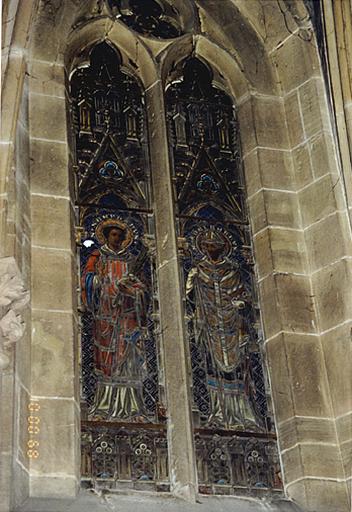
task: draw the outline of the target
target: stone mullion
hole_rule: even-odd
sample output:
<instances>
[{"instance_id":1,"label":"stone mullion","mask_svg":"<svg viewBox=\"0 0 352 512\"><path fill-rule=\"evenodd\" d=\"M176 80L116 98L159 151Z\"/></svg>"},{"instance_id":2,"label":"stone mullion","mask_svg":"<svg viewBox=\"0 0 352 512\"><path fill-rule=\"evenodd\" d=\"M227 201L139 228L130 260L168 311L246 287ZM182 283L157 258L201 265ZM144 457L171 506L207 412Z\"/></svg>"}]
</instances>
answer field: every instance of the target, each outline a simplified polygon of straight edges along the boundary
<instances>
[{"instance_id":1,"label":"stone mullion","mask_svg":"<svg viewBox=\"0 0 352 512\"><path fill-rule=\"evenodd\" d=\"M191 392L189 379L188 354L184 326L184 317L181 280L178 259L170 159L167 138L167 131L162 83L158 81L146 91L147 106L150 140L150 153L156 227L159 293L160 299L160 313L163 361L167 401L168 421L168 446L171 489L173 493L190 501L194 501L197 493L197 481L191 411Z\"/></svg>"}]
</instances>

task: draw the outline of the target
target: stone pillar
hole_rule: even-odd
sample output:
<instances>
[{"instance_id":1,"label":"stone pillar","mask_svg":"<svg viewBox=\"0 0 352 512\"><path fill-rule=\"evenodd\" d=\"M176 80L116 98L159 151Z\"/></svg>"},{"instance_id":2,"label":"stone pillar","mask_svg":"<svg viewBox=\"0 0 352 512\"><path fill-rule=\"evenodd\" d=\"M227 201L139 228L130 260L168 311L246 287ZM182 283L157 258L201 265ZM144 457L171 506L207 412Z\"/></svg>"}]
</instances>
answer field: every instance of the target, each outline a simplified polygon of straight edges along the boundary
<instances>
[{"instance_id":1,"label":"stone pillar","mask_svg":"<svg viewBox=\"0 0 352 512\"><path fill-rule=\"evenodd\" d=\"M21 313L29 299L28 293L24 291L21 275L13 257L0 258L0 391L1 395L0 408L0 473L1 477L0 494L0 512L9 512L11 505L11 495L13 476L13 459L19 456L14 446L14 402L18 403L24 400L24 404L28 403L28 398L21 393L15 398L14 350L13 345L20 340L24 332L24 325Z\"/></svg>"},{"instance_id":2,"label":"stone pillar","mask_svg":"<svg viewBox=\"0 0 352 512\"><path fill-rule=\"evenodd\" d=\"M321 306L326 310L325 331L322 337L329 380L331 384L336 430L344 467L344 477L348 484L348 492L351 501L352 461L352 381L351 377L352 357L351 332L352 326L352 306L350 295L351 266L349 260L352 254L351 228L352 214L352 3L347 1L322 0L323 23L325 28L326 55L328 64L335 124L338 137L337 154L337 161L341 168L334 178L333 183L338 185L340 195L337 204L341 206L341 194L346 197L348 210L337 213L345 241L331 244L329 250L333 249L331 261L336 263L325 270L325 274L317 273L317 283L321 282L323 275L326 285L325 293L321 286L320 293ZM337 256L344 255L339 267L336 262ZM336 233L330 229L331 236L336 237ZM330 309L326 308L330 301ZM316 155L321 155L317 150Z\"/></svg>"},{"instance_id":3,"label":"stone pillar","mask_svg":"<svg viewBox=\"0 0 352 512\"><path fill-rule=\"evenodd\" d=\"M183 306L182 302L180 272L177 254L177 241L175 227L174 205L164 103L164 93L161 81L158 81L147 89L146 96L149 125L149 134L152 180L156 226L158 266L158 279L160 302L160 312L162 331L162 341L163 363L167 396L169 468L172 493L189 501L195 501L197 493L197 479L192 426L191 405L192 401L190 385L189 364L189 356L185 339Z\"/></svg>"},{"instance_id":4,"label":"stone pillar","mask_svg":"<svg viewBox=\"0 0 352 512\"><path fill-rule=\"evenodd\" d=\"M351 2L342 0L337 1L329 0L324 0L321 2L322 10L322 20L325 30L326 57L329 68L329 76L331 84L331 91L333 99L333 106L338 136L340 157L344 172L351 216L352 202L352 183L350 177L352 174L352 6Z\"/></svg>"},{"instance_id":5,"label":"stone pillar","mask_svg":"<svg viewBox=\"0 0 352 512\"><path fill-rule=\"evenodd\" d=\"M28 80L26 76L26 58L29 39L28 35L35 6L36 0L21 2L13 0L3 3L3 38L4 52L2 56L2 111L0 145L0 256L14 258L11 263L5 263L17 275L21 275L27 289L30 279L30 222L28 185L29 181L28 126ZM16 351L11 350L6 355L10 360L9 365L3 370L1 390L1 411L0 415L5 423L1 425L1 458L0 509L7 512L29 496L29 460L27 454L27 428L28 406L30 398L30 312L28 306L22 313L27 325L26 333L16 341ZM14 336L13 330L16 319L7 315L5 319L10 320L10 337Z\"/></svg>"},{"instance_id":6,"label":"stone pillar","mask_svg":"<svg viewBox=\"0 0 352 512\"><path fill-rule=\"evenodd\" d=\"M281 90L274 96L255 95L240 104L239 114L249 206L253 235L266 348L284 480L285 492L307 510L348 512L350 506L347 488L346 470L341 441L337 428L339 418L345 422L344 433L347 442L348 432L346 426L351 394L350 364L351 352L350 336L351 300L350 229L341 177L334 152L333 135L318 53L313 36L310 40L297 33L288 37L271 52Z\"/></svg>"},{"instance_id":7,"label":"stone pillar","mask_svg":"<svg viewBox=\"0 0 352 512\"><path fill-rule=\"evenodd\" d=\"M40 430L38 435L39 447L39 457L31 459L30 472L30 494L32 498L47 497L67 498L76 496L80 483L80 429L78 343L77 338L78 328L76 292L77 282L76 250L73 235L74 208L71 199L69 149L67 141L65 72L62 64L32 59L29 66L31 76L30 81L29 111L30 121L31 191L32 247L32 339L31 362L31 398L39 404Z\"/></svg>"}]
</instances>

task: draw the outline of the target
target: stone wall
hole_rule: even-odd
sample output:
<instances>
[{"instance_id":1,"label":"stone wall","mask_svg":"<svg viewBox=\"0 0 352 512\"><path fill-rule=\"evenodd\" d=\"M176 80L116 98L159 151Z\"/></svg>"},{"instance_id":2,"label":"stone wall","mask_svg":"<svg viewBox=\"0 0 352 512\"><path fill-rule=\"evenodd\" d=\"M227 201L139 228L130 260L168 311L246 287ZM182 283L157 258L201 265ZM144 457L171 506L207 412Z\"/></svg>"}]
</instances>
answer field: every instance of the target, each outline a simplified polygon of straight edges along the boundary
<instances>
[{"instance_id":1,"label":"stone wall","mask_svg":"<svg viewBox=\"0 0 352 512\"><path fill-rule=\"evenodd\" d=\"M179 280L174 238L165 239L173 217L166 128L163 118L163 91L177 64L193 52L216 69L221 85L231 94L238 109L244 166L269 373L286 495L295 499L306 511L346 511L350 509L351 455L351 279L350 175L348 166L350 105L346 59L349 54L335 40L341 73L331 71L334 99L338 92L342 99L335 119L331 109L314 36L303 1L199 0L187 3L190 31L176 40L161 41L139 36L120 22L112 20L103 2L33 2L23 2L4 2L6 13L16 13L5 32L5 78L3 84L3 110L0 188L1 256L14 256L31 295L31 312L26 314L27 333L18 344L9 382L2 374L2 393L7 392L7 411L1 411L0 423L8 431L13 424L14 438L7 438L7 469L14 462L13 474L3 473L8 492L2 505L4 512L12 511L28 497L74 498L79 486L79 445L78 324L76 312L76 255L74 235L72 140L67 124L67 77L94 42L106 39L120 49L126 67L139 78L146 92L151 139L151 164L154 174L154 193L160 196L156 213L159 263L159 276L161 301L169 292L169 283ZM171 465L174 471L174 494L195 500L196 480L192 437L190 431L188 390L182 323L174 312L181 309L181 297L176 295L172 312L163 307L160 315L170 334L163 339L169 382L182 367L181 385L170 385L167 402L175 428L169 438ZM40 405L39 458L26 457L28 439L27 411L30 400ZM341 11L328 1L324 2L328 37L332 24L340 38ZM334 41L328 40L329 51L334 52ZM178 393L183 393L181 411Z\"/></svg>"}]
</instances>

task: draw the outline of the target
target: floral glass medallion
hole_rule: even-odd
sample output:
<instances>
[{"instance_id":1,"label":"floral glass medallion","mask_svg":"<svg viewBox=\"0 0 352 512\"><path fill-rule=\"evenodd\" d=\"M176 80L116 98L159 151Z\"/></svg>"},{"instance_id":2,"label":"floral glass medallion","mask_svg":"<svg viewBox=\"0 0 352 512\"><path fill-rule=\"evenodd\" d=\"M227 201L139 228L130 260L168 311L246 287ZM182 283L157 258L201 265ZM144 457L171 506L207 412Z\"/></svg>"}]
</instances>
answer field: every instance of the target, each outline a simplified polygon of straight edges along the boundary
<instances>
[{"instance_id":1,"label":"floral glass medallion","mask_svg":"<svg viewBox=\"0 0 352 512\"><path fill-rule=\"evenodd\" d=\"M160 39L171 39L182 35L182 30L178 18L179 14L176 8L165 1L157 0L110 0L109 4L112 11L113 15L120 19L129 27L135 31L148 37L154 37Z\"/></svg>"}]
</instances>

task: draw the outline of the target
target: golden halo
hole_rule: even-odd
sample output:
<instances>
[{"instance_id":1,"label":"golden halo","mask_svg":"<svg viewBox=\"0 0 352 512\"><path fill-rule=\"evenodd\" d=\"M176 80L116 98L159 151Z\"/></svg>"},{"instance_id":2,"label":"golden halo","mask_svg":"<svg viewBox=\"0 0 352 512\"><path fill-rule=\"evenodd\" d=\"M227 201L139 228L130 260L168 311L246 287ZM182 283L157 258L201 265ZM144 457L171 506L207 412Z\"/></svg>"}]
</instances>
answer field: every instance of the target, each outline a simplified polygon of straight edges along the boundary
<instances>
[{"instance_id":1,"label":"golden halo","mask_svg":"<svg viewBox=\"0 0 352 512\"><path fill-rule=\"evenodd\" d=\"M105 244L107 241L102 231L107 227L116 227L125 232L125 238L121 244L121 249L125 249L132 243L133 239L133 233L130 227L124 222L120 220L116 219L105 219L98 224L95 230L95 235L99 243Z\"/></svg>"}]
</instances>

